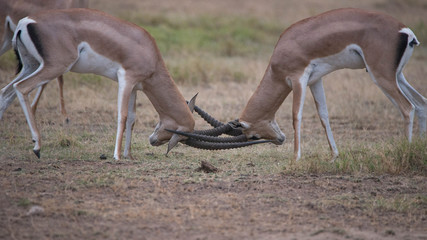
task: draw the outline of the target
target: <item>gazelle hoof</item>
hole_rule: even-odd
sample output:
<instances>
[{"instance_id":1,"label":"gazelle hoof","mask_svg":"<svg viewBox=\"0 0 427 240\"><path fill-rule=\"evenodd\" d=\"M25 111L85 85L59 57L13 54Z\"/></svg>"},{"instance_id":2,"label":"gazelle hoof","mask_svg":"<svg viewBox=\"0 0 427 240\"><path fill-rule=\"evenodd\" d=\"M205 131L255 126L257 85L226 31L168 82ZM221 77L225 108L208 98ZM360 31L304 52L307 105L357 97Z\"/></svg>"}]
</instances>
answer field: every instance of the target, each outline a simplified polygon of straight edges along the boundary
<instances>
[{"instance_id":1,"label":"gazelle hoof","mask_svg":"<svg viewBox=\"0 0 427 240\"><path fill-rule=\"evenodd\" d=\"M38 158L39 160L40 158L40 149L38 150L33 150L33 151Z\"/></svg>"}]
</instances>

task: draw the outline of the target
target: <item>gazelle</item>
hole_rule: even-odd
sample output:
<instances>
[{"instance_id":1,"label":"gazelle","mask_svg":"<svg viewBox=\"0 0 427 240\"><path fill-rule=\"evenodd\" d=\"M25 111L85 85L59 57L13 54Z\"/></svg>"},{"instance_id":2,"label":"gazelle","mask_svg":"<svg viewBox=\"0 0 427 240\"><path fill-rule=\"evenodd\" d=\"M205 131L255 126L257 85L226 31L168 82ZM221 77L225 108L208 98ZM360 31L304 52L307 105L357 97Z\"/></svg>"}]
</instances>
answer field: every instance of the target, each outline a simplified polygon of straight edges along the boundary
<instances>
[{"instance_id":1,"label":"gazelle","mask_svg":"<svg viewBox=\"0 0 427 240\"><path fill-rule=\"evenodd\" d=\"M411 142L414 114L418 116L420 135L426 135L427 105L427 99L417 92L406 80L402 71L412 54L414 46L419 45L417 38L411 30L393 18L384 14L357 9L337 9L297 22L283 32L279 39L262 80L241 114L240 119L229 123L228 128L224 133L230 133L230 126L243 132L247 139L267 139L280 146L285 140L285 135L280 129L275 119L275 113L288 95L293 90L293 103L292 110L294 133L294 160L301 158L300 134L303 106L306 93L306 87L309 86L315 101L319 116L326 133L332 154L332 160L336 159L338 152L330 126L322 80L323 76L336 70L346 68L355 69L366 68L374 82L400 111L404 119L406 136ZM190 137L187 141L200 138L192 134L173 131L179 134ZM225 124L212 121L213 125ZM203 146L199 148L211 149Z\"/></svg>"},{"instance_id":2,"label":"gazelle","mask_svg":"<svg viewBox=\"0 0 427 240\"><path fill-rule=\"evenodd\" d=\"M27 16L44 10L51 9L84 8L88 8L88 0L0 0L0 33L2 36L0 39L0 56L12 48L12 38L17 24L19 20ZM2 119L3 113L12 102L16 95L13 86L13 81L0 91L0 119ZM59 89L60 101L60 110L64 119L68 119L65 107L63 95L63 77L61 74L57 79ZM44 88L44 85L39 88L31 105L32 112L35 113L39 99Z\"/></svg>"},{"instance_id":3,"label":"gazelle","mask_svg":"<svg viewBox=\"0 0 427 240\"><path fill-rule=\"evenodd\" d=\"M194 107L194 99L187 104L168 72L155 42L151 35L143 29L133 24L118 19L99 11L86 9L67 9L46 11L20 20L13 37L13 45L22 64L22 69L16 78L13 85L25 115L35 143L33 151L39 158L41 145L39 132L28 99L28 94L35 88L45 85L51 80L69 71L81 73L92 73L104 76L118 82L118 123L114 156L115 160L120 158L123 133L126 128L124 157L131 157L131 133L135 121L136 91L141 90L145 93L159 115L160 120L149 140L151 145L157 146L169 141L168 152L180 141L196 147L201 146L220 149L241 147L263 142L259 141L248 142L245 136L238 136L234 138L221 138L208 136L208 141L202 140L190 140L186 142L187 137L176 134L170 131L193 132L195 122L191 112ZM196 132L205 135L213 135L217 136L230 129L218 128L212 130Z\"/></svg>"},{"instance_id":4,"label":"gazelle","mask_svg":"<svg viewBox=\"0 0 427 240\"><path fill-rule=\"evenodd\" d=\"M335 70L346 68L355 69L366 68L374 82L400 111L404 119L406 136L411 142L413 125L414 113L418 116L420 136L426 133L427 106L427 99L417 92L406 80L402 72L412 53L414 48L419 42L413 32L400 22L385 14L357 9L337 9L295 23L282 33L279 39L262 80L241 114L239 121L235 125L240 126L248 138L257 138L270 139L276 144L283 144L285 136L279 128L275 120L275 113L289 93L293 90L293 101L292 110L294 133L294 160L301 158L300 133L303 105L306 93L306 87L309 86L315 101L321 122L325 130L332 154L333 160L338 156L338 152L329 122L326 101L322 81L323 76Z\"/></svg>"}]
</instances>

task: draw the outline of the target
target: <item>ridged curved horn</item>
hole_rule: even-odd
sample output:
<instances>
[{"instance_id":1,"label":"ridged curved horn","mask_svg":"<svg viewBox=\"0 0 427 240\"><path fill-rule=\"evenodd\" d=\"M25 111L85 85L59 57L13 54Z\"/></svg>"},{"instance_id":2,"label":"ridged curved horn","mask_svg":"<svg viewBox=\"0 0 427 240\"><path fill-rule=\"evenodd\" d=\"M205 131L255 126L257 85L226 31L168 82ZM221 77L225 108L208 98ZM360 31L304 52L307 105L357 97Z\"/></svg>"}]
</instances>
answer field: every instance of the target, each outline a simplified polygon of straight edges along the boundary
<instances>
[{"instance_id":1,"label":"ridged curved horn","mask_svg":"<svg viewBox=\"0 0 427 240\"><path fill-rule=\"evenodd\" d=\"M211 116L206 112L197 106L194 106L194 110L208 123L214 128L219 127L225 124L217 120Z\"/></svg>"},{"instance_id":2,"label":"ridged curved horn","mask_svg":"<svg viewBox=\"0 0 427 240\"><path fill-rule=\"evenodd\" d=\"M190 133L172 130L166 129L167 131L184 136L189 137L189 138L201 141L212 142L220 142L224 143L239 142L244 142L248 141L247 137L243 134L238 136L232 137L223 137L211 136L203 135L195 133Z\"/></svg>"},{"instance_id":3,"label":"ridged curved horn","mask_svg":"<svg viewBox=\"0 0 427 240\"><path fill-rule=\"evenodd\" d=\"M227 132L225 132L223 133L231 136L238 136L243 134L243 132L241 130L232 128L232 130Z\"/></svg>"},{"instance_id":4,"label":"ridged curved horn","mask_svg":"<svg viewBox=\"0 0 427 240\"><path fill-rule=\"evenodd\" d=\"M256 144L272 142L269 140L252 141L246 142L241 142L227 143L211 142L199 141L191 138L186 140L183 143L189 146L196 148L208 150L222 150L245 147Z\"/></svg>"},{"instance_id":5,"label":"ridged curved horn","mask_svg":"<svg viewBox=\"0 0 427 240\"><path fill-rule=\"evenodd\" d=\"M233 129L230 125L226 124L212 129L204 130L195 130L193 133L201 135L212 136L218 136L224 133L232 131ZM241 135L240 133L239 135Z\"/></svg>"},{"instance_id":6,"label":"ridged curved horn","mask_svg":"<svg viewBox=\"0 0 427 240\"><path fill-rule=\"evenodd\" d=\"M208 123L215 129L218 128L218 130L212 130L214 129L206 130L202 130L196 131L200 134L208 135L213 136L218 136L222 134L226 134L232 136L238 136L242 134L241 130L231 128L226 125L230 124L226 124L217 120L199 107L195 105L193 110L197 113ZM225 128L221 128L219 127L224 127L222 126L226 126Z\"/></svg>"}]
</instances>

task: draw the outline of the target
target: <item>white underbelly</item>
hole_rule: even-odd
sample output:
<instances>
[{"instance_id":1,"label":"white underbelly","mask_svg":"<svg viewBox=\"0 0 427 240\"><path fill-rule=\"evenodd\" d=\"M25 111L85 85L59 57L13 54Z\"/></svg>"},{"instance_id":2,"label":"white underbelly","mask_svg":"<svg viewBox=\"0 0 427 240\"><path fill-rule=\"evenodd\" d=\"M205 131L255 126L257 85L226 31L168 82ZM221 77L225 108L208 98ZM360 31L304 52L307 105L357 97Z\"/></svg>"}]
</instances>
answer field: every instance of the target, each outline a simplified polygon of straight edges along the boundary
<instances>
[{"instance_id":1,"label":"white underbelly","mask_svg":"<svg viewBox=\"0 0 427 240\"><path fill-rule=\"evenodd\" d=\"M325 57L312 60L306 70L309 70L309 74L308 85L316 81L325 75L336 70L341 69L347 68L352 69L357 69L366 68L365 63L363 57L363 53L361 49L358 45L353 44L348 46L340 52L336 54Z\"/></svg>"},{"instance_id":2,"label":"white underbelly","mask_svg":"<svg viewBox=\"0 0 427 240\"><path fill-rule=\"evenodd\" d=\"M78 46L79 57L75 63L71 66L70 71L80 73L91 73L104 76L113 80L118 81L118 70L122 68L121 64L110 59L94 51L87 42L81 42Z\"/></svg>"}]
</instances>

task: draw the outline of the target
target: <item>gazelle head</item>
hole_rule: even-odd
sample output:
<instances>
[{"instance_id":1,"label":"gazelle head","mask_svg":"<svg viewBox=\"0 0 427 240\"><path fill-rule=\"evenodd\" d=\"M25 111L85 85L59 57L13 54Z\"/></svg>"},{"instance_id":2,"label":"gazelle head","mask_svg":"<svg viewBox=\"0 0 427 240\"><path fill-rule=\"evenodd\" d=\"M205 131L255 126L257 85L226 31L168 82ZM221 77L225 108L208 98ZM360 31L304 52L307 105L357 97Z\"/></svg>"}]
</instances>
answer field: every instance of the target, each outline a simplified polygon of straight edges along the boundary
<instances>
[{"instance_id":1,"label":"gazelle head","mask_svg":"<svg viewBox=\"0 0 427 240\"><path fill-rule=\"evenodd\" d=\"M172 148L176 146L178 142L186 139L187 137L168 131L169 130L181 131L186 132L192 132L194 128L195 123L191 114L188 121L181 121L184 119L175 119L168 117L161 117L161 120L157 124L153 133L149 137L149 141L152 146L159 146L169 141L167 153L172 149ZM195 104L196 98L198 94L197 94L188 102L188 106L191 113L194 111Z\"/></svg>"},{"instance_id":2,"label":"gazelle head","mask_svg":"<svg viewBox=\"0 0 427 240\"><path fill-rule=\"evenodd\" d=\"M248 139L256 140L263 139L269 140L273 143L277 145L283 144L286 138L285 134L281 131L275 119L271 120L262 120L252 123L245 121L241 121L237 120L232 123L234 129L239 129L245 134Z\"/></svg>"},{"instance_id":3,"label":"gazelle head","mask_svg":"<svg viewBox=\"0 0 427 240\"><path fill-rule=\"evenodd\" d=\"M158 122L153 133L149 136L149 141L152 146L159 146L164 144L170 141L174 140L174 135L177 135L165 130L166 129L174 129L187 132L192 131L188 127L184 127L180 126L174 121L172 119L168 119L166 120L162 120ZM182 140L181 138L177 141Z\"/></svg>"}]
</instances>

